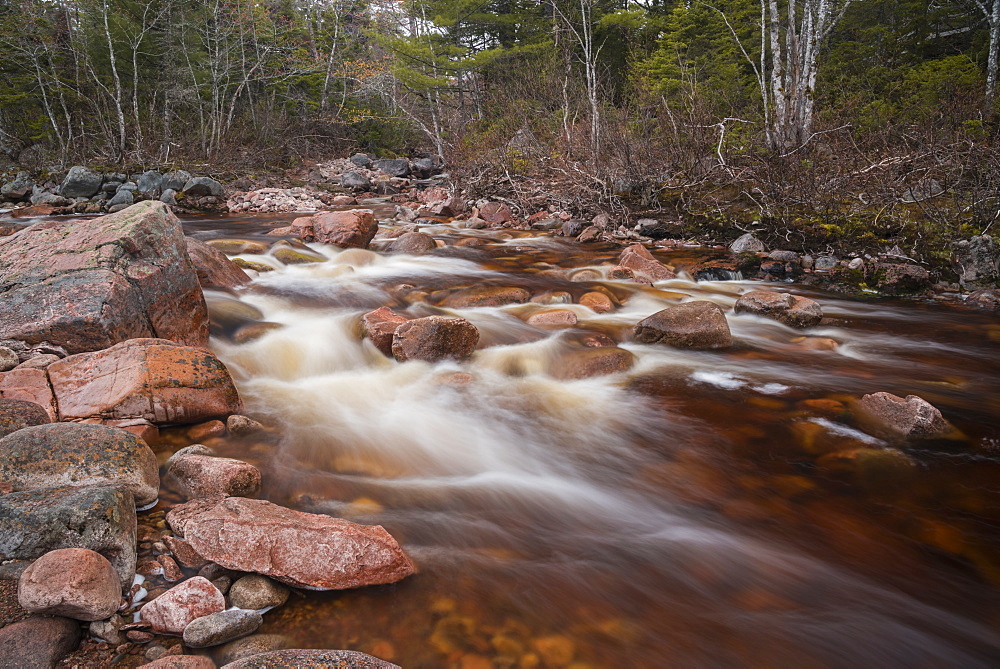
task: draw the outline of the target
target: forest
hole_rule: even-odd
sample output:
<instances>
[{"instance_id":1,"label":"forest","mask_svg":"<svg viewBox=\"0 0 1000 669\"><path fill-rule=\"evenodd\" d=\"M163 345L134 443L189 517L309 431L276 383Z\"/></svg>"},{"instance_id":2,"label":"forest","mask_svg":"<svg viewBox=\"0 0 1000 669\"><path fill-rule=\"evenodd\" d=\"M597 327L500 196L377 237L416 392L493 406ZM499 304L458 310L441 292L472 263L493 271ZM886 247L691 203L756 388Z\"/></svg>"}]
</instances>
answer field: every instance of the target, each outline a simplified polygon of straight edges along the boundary
<instances>
[{"instance_id":1,"label":"forest","mask_svg":"<svg viewBox=\"0 0 1000 669\"><path fill-rule=\"evenodd\" d=\"M0 149L8 167L46 168L77 163L127 166L202 165L221 173L292 167L317 157L359 150L379 155L437 155L470 192L492 193L526 205L552 196L584 209L591 203L610 210L630 204L697 219L702 227L734 218L772 235L903 237L915 241L944 230L968 235L987 233L997 217L1000 174L995 138L1000 0L749 0L614 2L603 0L209 0L24 0L0 3Z\"/></svg>"}]
</instances>

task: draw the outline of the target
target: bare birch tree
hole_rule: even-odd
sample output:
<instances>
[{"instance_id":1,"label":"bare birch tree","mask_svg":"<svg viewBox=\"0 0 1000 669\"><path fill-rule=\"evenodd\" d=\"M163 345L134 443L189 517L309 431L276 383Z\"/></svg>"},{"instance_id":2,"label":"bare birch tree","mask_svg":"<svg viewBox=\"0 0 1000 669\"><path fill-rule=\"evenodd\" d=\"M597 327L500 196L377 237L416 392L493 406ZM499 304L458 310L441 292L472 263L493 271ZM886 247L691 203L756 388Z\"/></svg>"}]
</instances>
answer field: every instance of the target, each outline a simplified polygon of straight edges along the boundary
<instances>
[{"instance_id":1,"label":"bare birch tree","mask_svg":"<svg viewBox=\"0 0 1000 669\"><path fill-rule=\"evenodd\" d=\"M758 58L752 57L724 12L715 7L706 4L721 15L737 43L742 54L752 67L763 103L766 139L769 148L781 154L786 154L803 146L813 137L812 128L815 100L815 90L822 46L853 0L770 0L760 0L760 44Z\"/></svg>"}]
</instances>

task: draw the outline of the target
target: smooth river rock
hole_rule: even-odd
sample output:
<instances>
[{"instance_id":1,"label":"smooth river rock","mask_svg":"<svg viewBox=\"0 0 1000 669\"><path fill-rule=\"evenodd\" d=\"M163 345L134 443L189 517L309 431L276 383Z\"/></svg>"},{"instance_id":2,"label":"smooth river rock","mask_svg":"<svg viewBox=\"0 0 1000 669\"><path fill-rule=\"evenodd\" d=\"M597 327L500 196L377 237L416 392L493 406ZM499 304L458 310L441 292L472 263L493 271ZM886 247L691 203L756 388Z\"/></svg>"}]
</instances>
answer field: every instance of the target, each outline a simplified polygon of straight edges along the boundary
<instances>
[{"instance_id":1,"label":"smooth river rock","mask_svg":"<svg viewBox=\"0 0 1000 669\"><path fill-rule=\"evenodd\" d=\"M118 485L131 492L137 505L143 506L157 500L159 488L159 473L155 455L143 440L120 428L98 425L70 423L56 423L28 427L0 439L0 481L17 491L64 486Z\"/></svg>"},{"instance_id":2,"label":"smooth river rock","mask_svg":"<svg viewBox=\"0 0 1000 669\"><path fill-rule=\"evenodd\" d=\"M186 627L193 621L199 618L223 611L226 609L224 595L205 577L196 576L180 583L144 606L140 611L141 620L149 623L155 633L181 635Z\"/></svg>"},{"instance_id":3,"label":"smooth river rock","mask_svg":"<svg viewBox=\"0 0 1000 669\"><path fill-rule=\"evenodd\" d=\"M372 656L360 652L341 650L279 650L255 655L223 665L222 669L297 669L305 667L336 669L401 669L399 666Z\"/></svg>"},{"instance_id":4,"label":"smooth river rock","mask_svg":"<svg viewBox=\"0 0 1000 669\"><path fill-rule=\"evenodd\" d=\"M231 604L242 609L257 610L280 606L286 602L290 594L288 589L266 577L256 574L252 574L243 577L234 582L228 594Z\"/></svg>"},{"instance_id":5,"label":"smooth river rock","mask_svg":"<svg viewBox=\"0 0 1000 669\"><path fill-rule=\"evenodd\" d=\"M261 613L255 610L248 610L236 608L215 613L195 619L183 629L183 638L186 645L192 648L203 648L219 645L253 633L263 624L263 618Z\"/></svg>"},{"instance_id":6,"label":"smooth river rock","mask_svg":"<svg viewBox=\"0 0 1000 669\"><path fill-rule=\"evenodd\" d=\"M218 500L198 500L176 507L167 514L167 523L201 555L225 568L264 575L291 586L318 590L341 589L396 582L416 572L414 565L392 536L380 526L363 526L341 519L291 510L266 501L231 497Z\"/></svg>"},{"instance_id":7,"label":"smooth river rock","mask_svg":"<svg viewBox=\"0 0 1000 669\"><path fill-rule=\"evenodd\" d=\"M823 316L820 305L813 300L806 298L776 291L754 290L740 296L734 306L734 313L749 313L773 319L791 327L803 328L817 325L822 320Z\"/></svg>"},{"instance_id":8,"label":"smooth river rock","mask_svg":"<svg viewBox=\"0 0 1000 669\"><path fill-rule=\"evenodd\" d=\"M396 360L403 362L411 360L419 360L427 362L436 362L447 359L463 361L471 357L479 340L479 331L474 325L465 319L440 316L431 316L408 321L398 326L393 334L392 353Z\"/></svg>"},{"instance_id":9,"label":"smooth river rock","mask_svg":"<svg viewBox=\"0 0 1000 669\"><path fill-rule=\"evenodd\" d=\"M103 556L89 549L77 548L66 548L52 551L35 560L20 577L18 587L18 601L21 606L32 613L59 615L83 621L97 621L107 619L117 611L121 602L122 588L121 579L109 561Z\"/></svg>"},{"instance_id":10,"label":"smooth river rock","mask_svg":"<svg viewBox=\"0 0 1000 669\"><path fill-rule=\"evenodd\" d=\"M519 304L527 302L531 297L531 293L523 288L512 286L477 286L457 291L450 295L441 303L443 307L454 308L487 307L498 307L513 304Z\"/></svg>"},{"instance_id":11,"label":"smooth river rock","mask_svg":"<svg viewBox=\"0 0 1000 669\"><path fill-rule=\"evenodd\" d=\"M208 338L208 314L196 273L188 255L180 221L160 202L141 202L122 211L93 220L44 220L0 241L0 291L5 295L0 304L0 337L35 343L47 342L65 347L69 353L100 350L133 337L158 337L190 345L206 345Z\"/></svg>"},{"instance_id":12,"label":"smooth river rock","mask_svg":"<svg viewBox=\"0 0 1000 669\"><path fill-rule=\"evenodd\" d=\"M261 489L261 472L251 464L235 459L196 454L185 453L171 458L167 472L178 482L184 493L189 499L219 495L243 497L255 497Z\"/></svg>"},{"instance_id":13,"label":"smooth river rock","mask_svg":"<svg viewBox=\"0 0 1000 669\"><path fill-rule=\"evenodd\" d=\"M104 555L114 566L122 582L131 584L136 565L136 513L132 495L125 489L115 486L68 487L63 487L11 493L0 497L0 559L14 559L33 560L52 550L73 547L86 548Z\"/></svg>"},{"instance_id":14,"label":"smooth river rock","mask_svg":"<svg viewBox=\"0 0 1000 669\"><path fill-rule=\"evenodd\" d=\"M31 617L0 629L0 667L22 669L51 669L65 656L76 649L81 639L81 627L78 621L62 617Z\"/></svg>"},{"instance_id":15,"label":"smooth river rock","mask_svg":"<svg viewBox=\"0 0 1000 669\"><path fill-rule=\"evenodd\" d=\"M57 399L61 419L68 420L95 417L110 419L145 419L155 424L170 423L196 423L241 412L242 404L229 372L219 359L207 349L177 345L173 342L159 339L132 339L102 351L71 356L47 367L49 378Z\"/></svg>"},{"instance_id":16,"label":"smooth river rock","mask_svg":"<svg viewBox=\"0 0 1000 669\"><path fill-rule=\"evenodd\" d=\"M634 336L637 341L644 343L662 343L681 348L706 350L728 348L732 343L732 336L724 313L718 305L707 301L690 301L662 310L641 321L635 326Z\"/></svg>"}]
</instances>

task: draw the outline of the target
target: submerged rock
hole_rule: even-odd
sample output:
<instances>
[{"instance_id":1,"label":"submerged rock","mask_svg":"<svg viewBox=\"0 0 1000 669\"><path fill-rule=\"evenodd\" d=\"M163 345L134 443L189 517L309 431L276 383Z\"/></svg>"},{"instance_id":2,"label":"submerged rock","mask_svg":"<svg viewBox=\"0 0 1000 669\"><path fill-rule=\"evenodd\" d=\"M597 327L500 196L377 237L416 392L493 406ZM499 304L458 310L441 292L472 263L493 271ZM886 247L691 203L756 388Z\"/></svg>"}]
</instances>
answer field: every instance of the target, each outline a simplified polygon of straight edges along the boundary
<instances>
[{"instance_id":1,"label":"submerged rock","mask_svg":"<svg viewBox=\"0 0 1000 669\"><path fill-rule=\"evenodd\" d=\"M72 353L106 348L124 340L139 337L160 337L184 344L205 345L208 339L208 315L196 272L188 256L180 221L160 202L144 202L94 221L54 220L41 222L0 241L0 290L5 296L0 305L0 337L35 343L47 342L60 345Z\"/></svg>"},{"instance_id":2,"label":"submerged rock","mask_svg":"<svg viewBox=\"0 0 1000 669\"><path fill-rule=\"evenodd\" d=\"M744 294L736 302L734 308L735 313L750 313L773 319L791 327L803 328L817 325L822 319L822 311L820 305L811 299L780 292L760 290L755 290Z\"/></svg>"},{"instance_id":3,"label":"submerged rock","mask_svg":"<svg viewBox=\"0 0 1000 669\"><path fill-rule=\"evenodd\" d=\"M441 305L448 308L496 307L527 302L531 297L531 293L523 288L512 286L479 286L456 291L443 300Z\"/></svg>"},{"instance_id":4,"label":"submerged rock","mask_svg":"<svg viewBox=\"0 0 1000 669\"><path fill-rule=\"evenodd\" d=\"M230 602L234 606L244 609L258 610L280 606L286 602L289 596L289 590L266 577L254 574L239 578L232 586L229 593Z\"/></svg>"},{"instance_id":5,"label":"submerged rock","mask_svg":"<svg viewBox=\"0 0 1000 669\"><path fill-rule=\"evenodd\" d=\"M142 506L156 501L159 489L159 477L155 454L141 439L122 429L108 426L70 423L56 423L25 428L0 439L0 481L19 491L62 486L119 485L131 492L137 505Z\"/></svg>"},{"instance_id":6,"label":"submerged rock","mask_svg":"<svg viewBox=\"0 0 1000 669\"><path fill-rule=\"evenodd\" d=\"M678 348L697 349L716 349L727 348L732 345L732 336L724 313L718 305L707 301L691 301L662 310L639 322L634 329L634 336L637 341L644 343L664 343Z\"/></svg>"},{"instance_id":7,"label":"submerged rock","mask_svg":"<svg viewBox=\"0 0 1000 669\"><path fill-rule=\"evenodd\" d=\"M576 379L581 379L627 371L634 365L635 357L631 352L614 346L575 349L564 354L551 366L550 373L556 378L565 380Z\"/></svg>"},{"instance_id":8,"label":"submerged rock","mask_svg":"<svg viewBox=\"0 0 1000 669\"><path fill-rule=\"evenodd\" d=\"M96 621L108 618L117 611L121 602L122 586L120 578L111 563L103 556L91 550L80 548L66 548L49 552L33 562L21 576L18 586L18 600L21 606L30 612L63 616L84 621Z\"/></svg>"},{"instance_id":9,"label":"submerged rock","mask_svg":"<svg viewBox=\"0 0 1000 669\"><path fill-rule=\"evenodd\" d=\"M341 519L291 510L266 501L231 497L222 499L197 500L177 507L168 513L167 521L200 555L229 569L261 574L292 586L318 590L341 589L396 582L416 572L415 567L393 538L380 526L363 526Z\"/></svg>"}]
</instances>

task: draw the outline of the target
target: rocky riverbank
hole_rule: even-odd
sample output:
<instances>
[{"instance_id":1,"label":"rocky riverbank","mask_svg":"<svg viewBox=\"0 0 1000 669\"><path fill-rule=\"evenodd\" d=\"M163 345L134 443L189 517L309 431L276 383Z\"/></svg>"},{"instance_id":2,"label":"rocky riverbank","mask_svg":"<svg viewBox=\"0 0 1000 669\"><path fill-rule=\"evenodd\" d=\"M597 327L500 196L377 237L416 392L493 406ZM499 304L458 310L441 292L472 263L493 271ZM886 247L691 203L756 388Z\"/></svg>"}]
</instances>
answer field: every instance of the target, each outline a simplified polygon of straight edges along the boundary
<instances>
[{"instance_id":1,"label":"rocky riverbank","mask_svg":"<svg viewBox=\"0 0 1000 669\"><path fill-rule=\"evenodd\" d=\"M68 664L167 667L215 667L195 649L212 648L234 668L248 655L283 650L282 640L255 634L267 611L286 602L290 589L329 590L392 583L415 573L415 565L385 529L293 510L256 498L262 486L261 472L247 462L218 456L201 442L226 435L264 438L269 429L241 413L243 407L227 368L207 348L210 320L198 276L241 273L222 253L189 256L180 223L163 202L150 200L93 221L48 219L0 242L0 284L4 293L0 352L0 574L12 585L1 588L0 666L51 667L65 656ZM352 666L391 667L387 662L350 652L282 651L273 662L341 661ZM172 453L157 444L160 428L167 428L191 445ZM165 499L161 494L161 476L169 479L171 492Z\"/></svg>"},{"instance_id":2,"label":"rocky riverbank","mask_svg":"<svg viewBox=\"0 0 1000 669\"><path fill-rule=\"evenodd\" d=\"M701 246L731 250L731 258L718 259L695 270L695 279L751 278L816 284L842 292L904 296L935 296L979 308L1000 309L1000 244L987 233L956 242L947 249L926 249L949 260L931 266L908 257L900 248L827 248L821 251L768 247L752 233L743 233L734 226L731 235L703 235L684 222L618 212L584 217L543 196L535 199L531 209L503 199L470 199L432 159L375 159L360 153L349 158L324 161L268 179L239 177L223 182L181 170L149 170L134 174L104 173L81 166L47 174L45 180L22 172L9 176L0 189L0 198L12 207L7 215L15 219L5 227L8 234L22 227L16 220L42 215L89 214L120 211L135 202L159 199L177 212L308 213L354 206L374 198L387 198L396 205L395 221L413 226L410 232L435 222L450 221L471 229L500 228L544 230L584 242L603 241L624 245L639 243L654 250ZM302 237L301 231L285 230L280 233Z\"/></svg>"}]
</instances>

